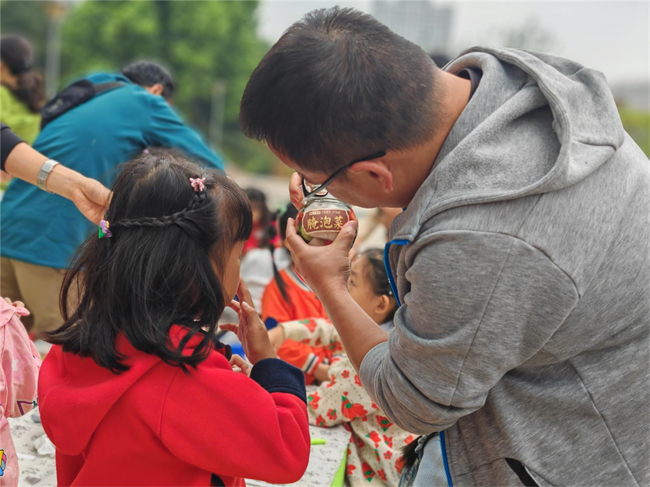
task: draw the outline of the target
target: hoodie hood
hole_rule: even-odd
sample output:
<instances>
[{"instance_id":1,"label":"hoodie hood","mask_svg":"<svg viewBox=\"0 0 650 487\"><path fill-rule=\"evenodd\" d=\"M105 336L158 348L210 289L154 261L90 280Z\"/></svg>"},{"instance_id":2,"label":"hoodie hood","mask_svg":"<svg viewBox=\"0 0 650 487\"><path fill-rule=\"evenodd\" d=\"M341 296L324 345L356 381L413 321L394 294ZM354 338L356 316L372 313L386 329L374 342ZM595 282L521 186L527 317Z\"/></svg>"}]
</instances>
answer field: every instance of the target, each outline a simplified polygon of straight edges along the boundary
<instances>
[{"instance_id":1,"label":"hoodie hood","mask_svg":"<svg viewBox=\"0 0 650 487\"><path fill-rule=\"evenodd\" d=\"M466 51L443 69L454 74L467 67L483 71L478 88L450 132L437 157L431 172L406 210L396 218L391 230L391 239L413 241L423 223L438 213L458 206L507 200L564 189L586 178L614 155L623 143L625 135L613 97L603 74L569 60L544 54L505 48L476 47Z\"/></svg>"},{"instance_id":2,"label":"hoodie hood","mask_svg":"<svg viewBox=\"0 0 650 487\"><path fill-rule=\"evenodd\" d=\"M124 372L116 374L105 368L101 367L91 358L63 351L60 346L53 346L41 368L38 387L39 407L45 432L60 451L67 455L80 455L86 447L95 431L116 402L136 383L154 367L163 362L158 356L145 353L134 348L122 334L116 340L116 350L126 357L125 362L130 368ZM177 347L188 329L175 324L170 331L170 340L173 347ZM185 347L184 353L190 353L202 337L194 336Z\"/></svg>"}]
</instances>

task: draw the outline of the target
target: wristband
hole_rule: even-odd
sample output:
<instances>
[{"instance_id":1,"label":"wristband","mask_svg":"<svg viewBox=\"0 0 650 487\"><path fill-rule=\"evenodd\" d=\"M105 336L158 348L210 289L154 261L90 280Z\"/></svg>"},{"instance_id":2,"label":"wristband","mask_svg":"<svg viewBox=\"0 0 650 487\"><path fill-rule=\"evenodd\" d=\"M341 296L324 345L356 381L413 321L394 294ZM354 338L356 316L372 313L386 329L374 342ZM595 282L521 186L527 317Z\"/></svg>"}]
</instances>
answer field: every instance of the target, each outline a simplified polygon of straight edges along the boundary
<instances>
[{"instance_id":1,"label":"wristband","mask_svg":"<svg viewBox=\"0 0 650 487\"><path fill-rule=\"evenodd\" d=\"M53 192L46 190L46 182L49 175L52 170L55 166L59 164L59 162L52 160L46 160L43 164L38 174L37 179L37 185L41 190L46 191L50 193L54 193Z\"/></svg>"}]
</instances>

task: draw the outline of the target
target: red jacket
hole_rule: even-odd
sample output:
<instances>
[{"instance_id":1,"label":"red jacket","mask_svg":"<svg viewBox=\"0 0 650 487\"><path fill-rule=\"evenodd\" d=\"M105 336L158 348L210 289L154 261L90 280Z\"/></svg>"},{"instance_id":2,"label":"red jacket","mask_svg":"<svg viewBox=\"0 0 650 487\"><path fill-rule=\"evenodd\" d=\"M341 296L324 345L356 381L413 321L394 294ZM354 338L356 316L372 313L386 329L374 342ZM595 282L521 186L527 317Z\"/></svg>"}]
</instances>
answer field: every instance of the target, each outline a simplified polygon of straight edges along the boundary
<instances>
[{"instance_id":1,"label":"red jacket","mask_svg":"<svg viewBox=\"0 0 650 487\"><path fill-rule=\"evenodd\" d=\"M310 444L303 375L301 371L277 359L265 359L254 366L250 378L232 371L223 349L211 351L209 357L196 368L187 372L163 362L159 357L136 350L122 335L117 340L117 350L128 357L129 370L117 375L97 365L93 360L62 351L61 347L54 346L43 363L39 379L39 403L43 427L57 449L57 475L59 485L92 486L144 485L169 486L209 486L214 473L227 486L244 486L243 477L275 483L289 483L299 480L307 467ZM170 333L171 341L176 347L186 330L175 324ZM199 342L198 336L186 345L187 354Z\"/></svg>"}]
</instances>

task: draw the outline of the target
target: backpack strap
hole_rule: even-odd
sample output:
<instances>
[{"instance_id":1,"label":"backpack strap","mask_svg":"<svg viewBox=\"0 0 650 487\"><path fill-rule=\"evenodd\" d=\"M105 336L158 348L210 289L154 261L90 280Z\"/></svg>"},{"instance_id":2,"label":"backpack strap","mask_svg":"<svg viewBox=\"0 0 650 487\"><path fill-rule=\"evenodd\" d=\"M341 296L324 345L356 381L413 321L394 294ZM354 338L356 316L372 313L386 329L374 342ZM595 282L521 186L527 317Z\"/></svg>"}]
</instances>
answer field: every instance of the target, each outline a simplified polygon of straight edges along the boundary
<instances>
[{"instance_id":1,"label":"backpack strap","mask_svg":"<svg viewBox=\"0 0 650 487\"><path fill-rule=\"evenodd\" d=\"M80 105L85 103L99 94L127 85L122 82L111 82L95 84L86 79L82 79L66 87L43 107L41 111L41 130L48 124L65 113Z\"/></svg>"}]
</instances>

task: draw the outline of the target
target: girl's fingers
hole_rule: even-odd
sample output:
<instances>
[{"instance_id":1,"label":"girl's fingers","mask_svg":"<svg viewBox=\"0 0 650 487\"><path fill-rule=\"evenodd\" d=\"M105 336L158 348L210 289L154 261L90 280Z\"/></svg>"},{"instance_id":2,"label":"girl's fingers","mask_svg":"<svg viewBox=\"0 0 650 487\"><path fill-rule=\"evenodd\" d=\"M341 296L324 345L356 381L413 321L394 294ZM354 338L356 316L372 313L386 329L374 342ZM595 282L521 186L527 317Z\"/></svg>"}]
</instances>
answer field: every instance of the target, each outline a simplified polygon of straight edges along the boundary
<instances>
[{"instance_id":1,"label":"girl's fingers","mask_svg":"<svg viewBox=\"0 0 650 487\"><path fill-rule=\"evenodd\" d=\"M240 356L238 355L233 355L231 359L230 364L240 368L243 373L248 374L249 369L252 367L249 363Z\"/></svg>"},{"instance_id":2,"label":"girl's fingers","mask_svg":"<svg viewBox=\"0 0 650 487\"><path fill-rule=\"evenodd\" d=\"M241 307L240 303L234 300L232 300L228 305L228 307L234 310L238 313L241 311Z\"/></svg>"},{"instance_id":3,"label":"girl's fingers","mask_svg":"<svg viewBox=\"0 0 650 487\"><path fill-rule=\"evenodd\" d=\"M246 303L250 306L254 308L252 298L243 279L240 278L239 286L238 289L237 294L241 302Z\"/></svg>"},{"instance_id":4,"label":"girl's fingers","mask_svg":"<svg viewBox=\"0 0 650 487\"><path fill-rule=\"evenodd\" d=\"M219 327L221 330L228 331L232 332L236 334L238 333L239 326L235 324L221 324L223 325L219 325Z\"/></svg>"}]
</instances>

